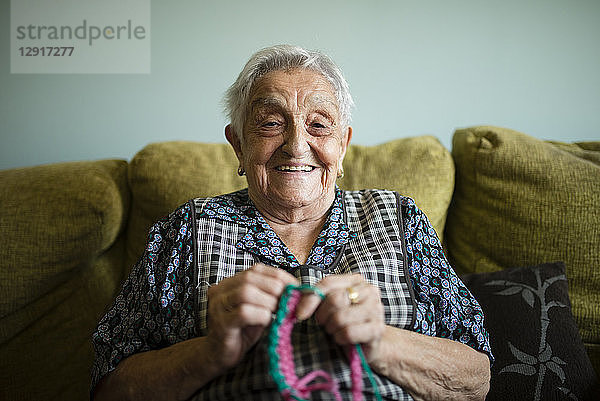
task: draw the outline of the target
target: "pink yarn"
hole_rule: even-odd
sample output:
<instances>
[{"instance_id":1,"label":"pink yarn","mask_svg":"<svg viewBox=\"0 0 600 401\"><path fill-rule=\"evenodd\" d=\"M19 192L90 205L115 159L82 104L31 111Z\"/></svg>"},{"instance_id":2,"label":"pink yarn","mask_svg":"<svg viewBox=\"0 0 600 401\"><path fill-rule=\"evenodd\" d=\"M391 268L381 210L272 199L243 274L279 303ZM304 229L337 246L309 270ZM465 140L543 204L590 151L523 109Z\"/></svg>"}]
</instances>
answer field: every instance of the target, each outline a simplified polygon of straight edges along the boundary
<instances>
[{"instance_id":1,"label":"pink yarn","mask_svg":"<svg viewBox=\"0 0 600 401\"><path fill-rule=\"evenodd\" d=\"M363 391L362 372L362 367L360 358L357 351L355 347L350 347L350 357L351 377L353 385L352 388L353 400L362 400Z\"/></svg>"},{"instance_id":2,"label":"pink yarn","mask_svg":"<svg viewBox=\"0 0 600 401\"><path fill-rule=\"evenodd\" d=\"M305 398L309 397L312 392L320 390L328 391L334 394L336 401L342 401L337 382L326 372L322 370L317 370L309 373L299 380L295 372L295 364L293 358L293 348L291 344L291 333L296 322L295 311L301 296L300 291L293 291L288 300L288 312L281 324L279 328L279 341L276 348L279 359L279 366L282 374L285 378L287 383L296 391L296 396ZM357 351L354 347L349 347L353 399L357 401L362 401L362 392L363 388L362 377L362 367L360 357ZM293 396L290 390L285 390L282 395L286 401L293 399ZM314 381L318 379L322 379L319 381Z\"/></svg>"}]
</instances>

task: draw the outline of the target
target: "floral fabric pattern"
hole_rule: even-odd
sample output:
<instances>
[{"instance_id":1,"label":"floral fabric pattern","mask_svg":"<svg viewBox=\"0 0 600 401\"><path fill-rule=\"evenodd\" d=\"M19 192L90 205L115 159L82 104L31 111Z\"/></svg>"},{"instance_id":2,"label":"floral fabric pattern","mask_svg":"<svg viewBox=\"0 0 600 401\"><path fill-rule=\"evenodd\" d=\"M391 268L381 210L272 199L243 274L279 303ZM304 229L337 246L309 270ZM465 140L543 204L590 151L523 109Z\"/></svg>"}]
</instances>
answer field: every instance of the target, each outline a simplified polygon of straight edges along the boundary
<instances>
[{"instance_id":1,"label":"floral fabric pattern","mask_svg":"<svg viewBox=\"0 0 600 401\"><path fill-rule=\"evenodd\" d=\"M427 335L453 339L485 353L493 360L489 340L489 336L483 325L484 314L479 304L448 263L436 233L423 212L417 208L413 200L409 198L403 198L403 208L408 259L408 266L416 298L417 313L414 330Z\"/></svg>"},{"instance_id":2,"label":"floral fabric pattern","mask_svg":"<svg viewBox=\"0 0 600 401\"><path fill-rule=\"evenodd\" d=\"M92 369L92 390L100 379L109 372L115 369L119 362L132 354L166 347L195 336L195 286L191 285L194 271L193 260L193 217L191 205L185 204L167 217L158 221L149 231L147 244L143 256L133 268L112 306L100 321L92 337L96 357Z\"/></svg>"}]
</instances>

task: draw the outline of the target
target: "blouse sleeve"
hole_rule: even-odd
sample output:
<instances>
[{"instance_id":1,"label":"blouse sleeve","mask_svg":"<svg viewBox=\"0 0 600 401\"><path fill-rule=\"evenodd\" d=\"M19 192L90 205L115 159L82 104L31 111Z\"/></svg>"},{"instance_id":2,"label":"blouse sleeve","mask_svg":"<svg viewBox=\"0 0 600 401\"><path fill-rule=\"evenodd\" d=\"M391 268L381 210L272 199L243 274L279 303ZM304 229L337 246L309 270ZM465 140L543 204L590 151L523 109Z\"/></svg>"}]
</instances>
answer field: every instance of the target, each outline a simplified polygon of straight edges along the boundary
<instances>
[{"instance_id":1,"label":"blouse sleeve","mask_svg":"<svg viewBox=\"0 0 600 401\"><path fill-rule=\"evenodd\" d=\"M92 368L91 391L103 376L115 369L119 362L133 354L146 351L160 349L196 336L194 290L193 279L195 274L193 242L193 215L190 204L185 204L170 215L154 224L150 229L144 254L133 268L113 304L101 319L92 337L95 353L95 358Z\"/></svg>"},{"instance_id":2,"label":"blouse sleeve","mask_svg":"<svg viewBox=\"0 0 600 401\"><path fill-rule=\"evenodd\" d=\"M474 297L458 277L448 262L436 233L425 214L417 207L412 199L404 197L401 201L406 241L407 256L409 272L413 286L416 303L416 317L414 330L423 334L451 339L465 344L479 351L486 353L493 363L493 357L489 342L489 336L483 325L484 318L483 311Z\"/></svg>"}]
</instances>

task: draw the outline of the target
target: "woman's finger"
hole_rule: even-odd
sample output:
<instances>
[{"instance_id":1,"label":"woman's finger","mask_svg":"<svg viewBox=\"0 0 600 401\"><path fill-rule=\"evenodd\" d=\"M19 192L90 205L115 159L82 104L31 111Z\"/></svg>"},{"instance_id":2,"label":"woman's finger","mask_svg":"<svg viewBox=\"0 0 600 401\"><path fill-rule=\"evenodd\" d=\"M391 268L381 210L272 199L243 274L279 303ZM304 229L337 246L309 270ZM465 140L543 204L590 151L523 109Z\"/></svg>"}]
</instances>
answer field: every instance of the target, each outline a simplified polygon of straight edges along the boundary
<instances>
[{"instance_id":1,"label":"woman's finger","mask_svg":"<svg viewBox=\"0 0 600 401\"><path fill-rule=\"evenodd\" d=\"M272 267L261 263L258 263L249 269L228 278L222 280L217 286L234 290L244 284L255 286L264 292L272 295L278 297L283 293L285 286L289 284L297 285L299 280L289 273L281 269Z\"/></svg>"},{"instance_id":2,"label":"woman's finger","mask_svg":"<svg viewBox=\"0 0 600 401\"><path fill-rule=\"evenodd\" d=\"M379 288L370 284L360 275L338 275L336 276L329 276L317 284L318 288L326 294L326 298L322 302L314 301L313 297L305 297L303 308L300 313L306 313L316 309L315 315L316 319L333 338L339 344L349 344L360 343L374 345L378 343L385 327L383 306L381 302L381 296Z\"/></svg>"},{"instance_id":3,"label":"woman's finger","mask_svg":"<svg viewBox=\"0 0 600 401\"><path fill-rule=\"evenodd\" d=\"M314 293L305 293L302 297L296 308L296 316L297 320L301 321L309 318L315 312L322 301L322 298L318 295Z\"/></svg>"},{"instance_id":4,"label":"woman's finger","mask_svg":"<svg viewBox=\"0 0 600 401\"><path fill-rule=\"evenodd\" d=\"M276 309L278 301L277 297L256 285L251 283L245 282L236 287L234 286L226 290L217 297L216 301L221 308L227 311L229 311L241 305L249 304L272 311ZM277 286L277 284L273 284L272 286Z\"/></svg>"},{"instance_id":5,"label":"woman's finger","mask_svg":"<svg viewBox=\"0 0 600 401\"><path fill-rule=\"evenodd\" d=\"M384 325L383 308L380 303L376 304L375 303L362 305L358 307L350 307L338 309L328 314L327 320L322 320L322 315L317 315L317 322L323 326L326 331L335 338L340 340L342 344L349 343L360 343L370 341L380 336ZM356 331L361 327L365 330ZM322 309L326 309L325 304Z\"/></svg>"},{"instance_id":6,"label":"woman's finger","mask_svg":"<svg viewBox=\"0 0 600 401\"><path fill-rule=\"evenodd\" d=\"M315 285L327 298L333 292L338 289L343 289L354 286L358 286L362 283L366 283L361 275L355 274L357 275L334 275L328 276ZM296 311L296 316L298 320L303 320L313 315L323 300L315 294L308 294L303 296L298 305Z\"/></svg>"},{"instance_id":7,"label":"woman's finger","mask_svg":"<svg viewBox=\"0 0 600 401\"><path fill-rule=\"evenodd\" d=\"M271 323L272 317L272 312L268 309L250 304L241 304L229 310L223 310L221 313L221 320L225 322L227 326L241 327L250 326L255 326L266 327Z\"/></svg>"},{"instance_id":8,"label":"woman's finger","mask_svg":"<svg viewBox=\"0 0 600 401\"><path fill-rule=\"evenodd\" d=\"M209 315L214 324L217 320L220 326L243 327L249 325L261 325L270 323L271 313L275 311L279 302L279 298L288 284L297 284L297 279L285 271L261 264L257 264L251 268L232 277L224 279L216 285L212 286L208 289L208 301Z\"/></svg>"},{"instance_id":9,"label":"woman's finger","mask_svg":"<svg viewBox=\"0 0 600 401\"><path fill-rule=\"evenodd\" d=\"M345 326L334 332L330 333L336 343L341 345L356 344L367 344L380 339L383 333L385 326L383 322L375 321L368 322L358 323Z\"/></svg>"},{"instance_id":10,"label":"woman's finger","mask_svg":"<svg viewBox=\"0 0 600 401\"><path fill-rule=\"evenodd\" d=\"M375 313L377 317L382 309L379 289L365 282L345 288L336 288L328 293L327 297L317 310L315 315L319 324L328 324L345 325L370 319Z\"/></svg>"}]
</instances>

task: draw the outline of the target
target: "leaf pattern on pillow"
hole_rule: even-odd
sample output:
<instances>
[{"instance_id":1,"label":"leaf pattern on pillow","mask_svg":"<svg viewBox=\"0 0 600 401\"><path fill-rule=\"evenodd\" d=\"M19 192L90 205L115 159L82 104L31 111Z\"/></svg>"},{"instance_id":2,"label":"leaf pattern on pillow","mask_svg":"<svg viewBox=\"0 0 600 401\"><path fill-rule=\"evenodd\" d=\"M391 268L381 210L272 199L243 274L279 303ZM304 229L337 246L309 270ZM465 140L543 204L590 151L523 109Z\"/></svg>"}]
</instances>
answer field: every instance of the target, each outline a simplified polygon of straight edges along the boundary
<instances>
[{"instance_id":1,"label":"leaf pattern on pillow","mask_svg":"<svg viewBox=\"0 0 600 401\"><path fill-rule=\"evenodd\" d=\"M561 366L567 363L553 355L551 346L546 341L548 327L550 320L548 312L553 307L567 308L566 304L547 298L546 291L552 284L558 281L567 280L564 274L559 275L542 280L539 269L534 269L537 287L518 282L503 280L494 280L484 284L488 286L499 286L506 287L493 295L512 296L520 294L526 305L533 309L538 302L539 308L540 328L538 349L527 352L516 347L508 341L509 348L516 361L500 369L499 374L518 374L528 376L538 375L533 401L540 401L545 377L550 373L555 374L563 384L566 378L564 370ZM560 391L564 393L569 399L578 400L569 388L559 387Z\"/></svg>"}]
</instances>

